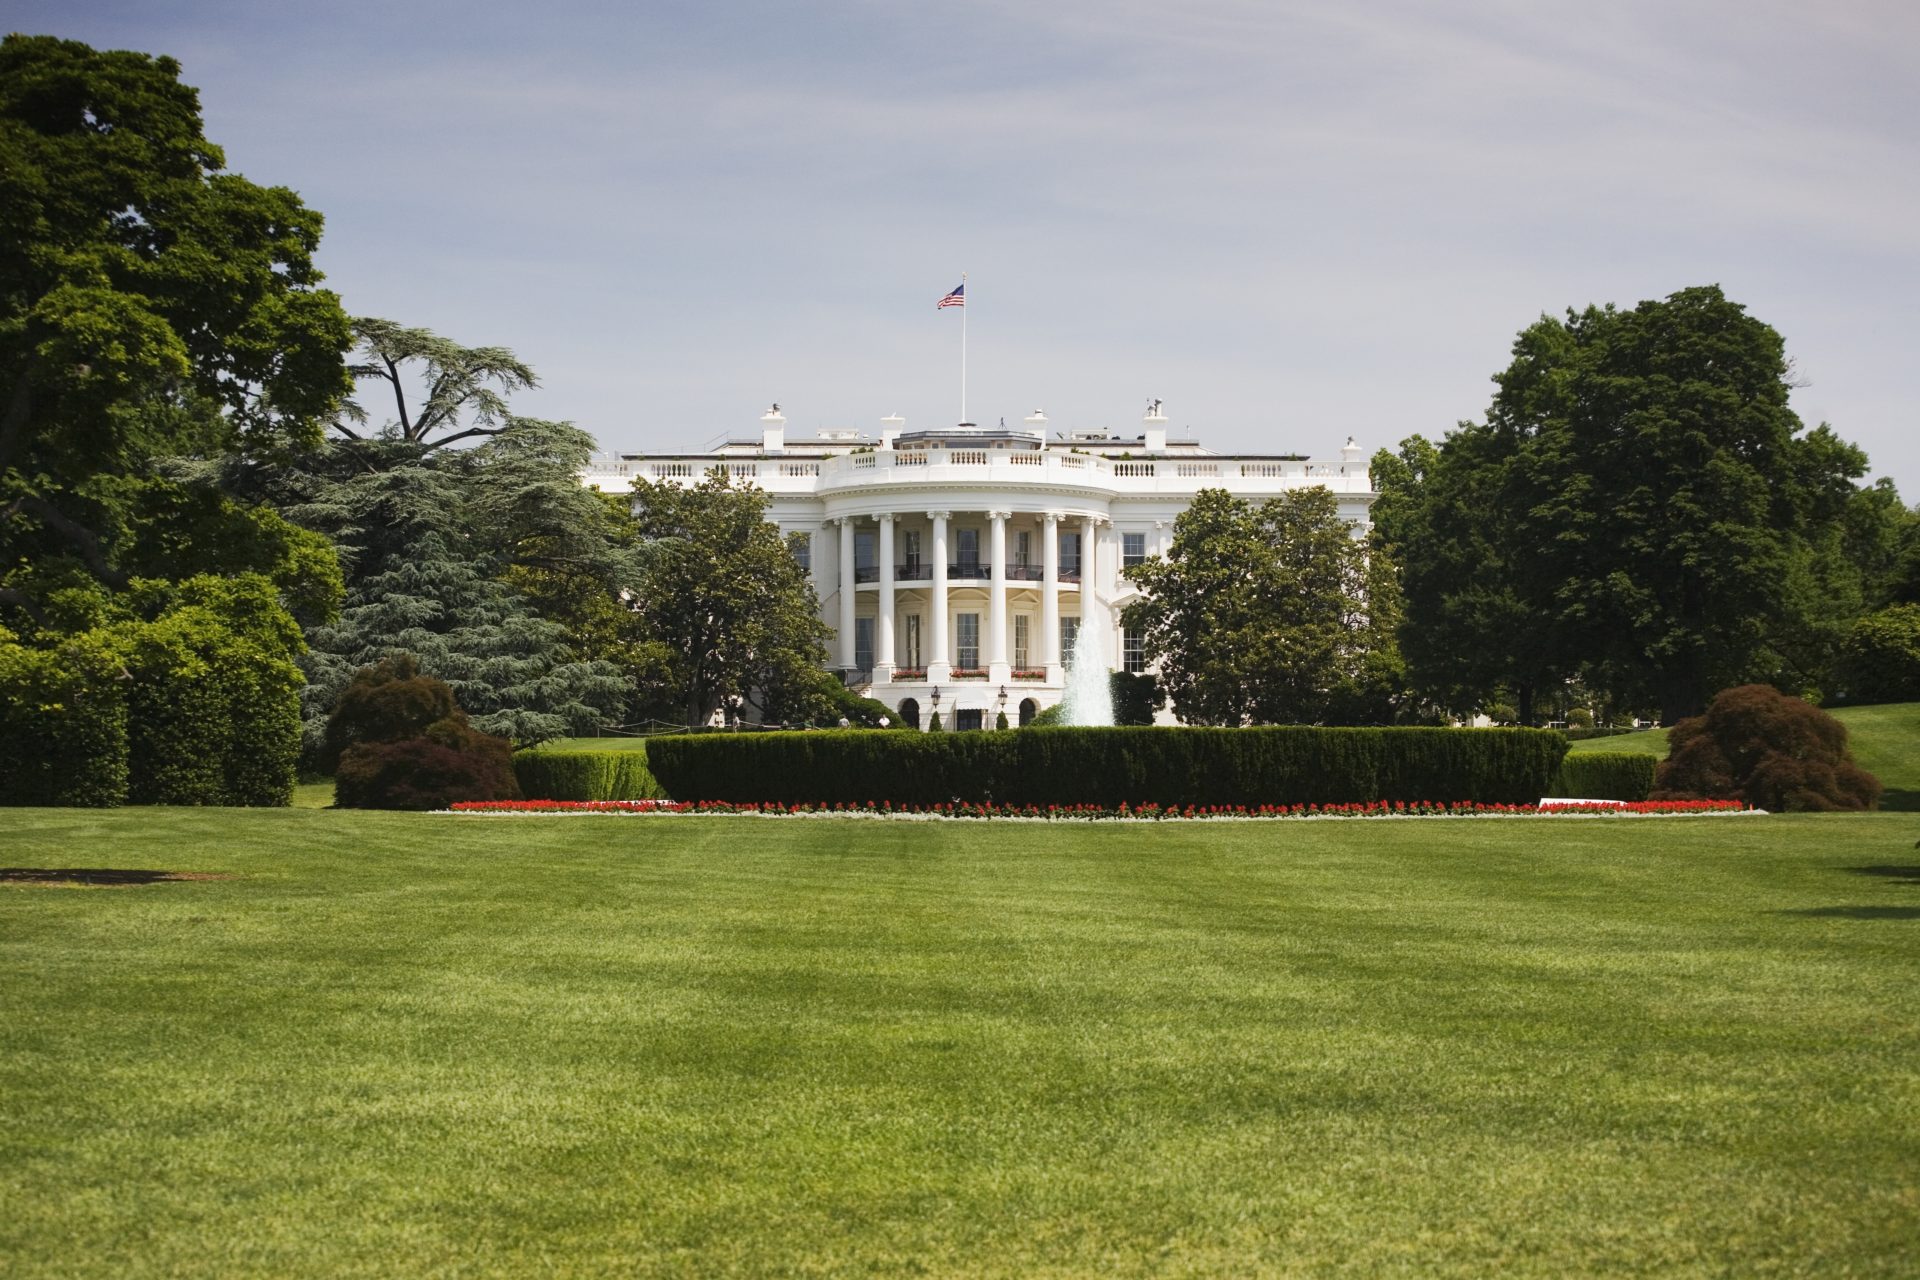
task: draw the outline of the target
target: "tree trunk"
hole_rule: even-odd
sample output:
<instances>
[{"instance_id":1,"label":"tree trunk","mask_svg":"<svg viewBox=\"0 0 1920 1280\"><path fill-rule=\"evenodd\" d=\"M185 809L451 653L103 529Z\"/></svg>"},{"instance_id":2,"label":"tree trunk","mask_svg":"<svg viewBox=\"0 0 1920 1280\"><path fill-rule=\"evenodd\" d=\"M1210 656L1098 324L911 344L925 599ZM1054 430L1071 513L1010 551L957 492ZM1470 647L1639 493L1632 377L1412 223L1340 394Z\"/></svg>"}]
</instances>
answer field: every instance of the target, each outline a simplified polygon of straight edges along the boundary
<instances>
[{"instance_id":1,"label":"tree trunk","mask_svg":"<svg viewBox=\"0 0 1920 1280\"><path fill-rule=\"evenodd\" d=\"M1517 717L1521 725L1527 727L1535 727L1534 694L1532 685L1523 683L1516 686L1517 704Z\"/></svg>"}]
</instances>

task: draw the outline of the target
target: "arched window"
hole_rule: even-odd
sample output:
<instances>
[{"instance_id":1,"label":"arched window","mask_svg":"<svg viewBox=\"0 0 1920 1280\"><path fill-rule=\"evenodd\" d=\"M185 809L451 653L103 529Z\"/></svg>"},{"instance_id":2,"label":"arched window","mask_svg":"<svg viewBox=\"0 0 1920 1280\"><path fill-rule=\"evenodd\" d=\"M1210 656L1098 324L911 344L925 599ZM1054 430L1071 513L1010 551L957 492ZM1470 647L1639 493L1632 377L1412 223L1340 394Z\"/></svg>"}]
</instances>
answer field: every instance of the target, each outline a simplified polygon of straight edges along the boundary
<instances>
[{"instance_id":1,"label":"arched window","mask_svg":"<svg viewBox=\"0 0 1920 1280\"><path fill-rule=\"evenodd\" d=\"M1037 714L1039 709L1035 700L1031 698L1025 698L1020 703L1018 709L1018 723L1020 727L1026 727Z\"/></svg>"},{"instance_id":2,"label":"arched window","mask_svg":"<svg viewBox=\"0 0 1920 1280\"><path fill-rule=\"evenodd\" d=\"M910 697L902 700L898 707L899 715L902 723L916 730L921 728L920 708L916 699Z\"/></svg>"}]
</instances>

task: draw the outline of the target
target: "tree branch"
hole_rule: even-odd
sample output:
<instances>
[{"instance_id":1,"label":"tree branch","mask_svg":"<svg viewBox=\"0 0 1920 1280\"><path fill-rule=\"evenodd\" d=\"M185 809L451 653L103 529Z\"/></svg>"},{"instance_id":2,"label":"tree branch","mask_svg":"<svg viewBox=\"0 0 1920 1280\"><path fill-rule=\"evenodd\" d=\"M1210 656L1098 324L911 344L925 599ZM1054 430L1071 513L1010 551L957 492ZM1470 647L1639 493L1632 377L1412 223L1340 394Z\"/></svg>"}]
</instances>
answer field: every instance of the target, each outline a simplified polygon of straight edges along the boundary
<instances>
[{"instance_id":1,"label":"tree branch","mask_svg":"<svg viewBox=\"0 0 1920 1280\"><path fill-rule=\"evenodd\" d=\"M473 427L424 445L422 453L426 453L465 438L480 436L494 436L500 434L508 428L504 426L495 428Z\"/></svg>"},{"instance_id":2,"label":"tree branch","mask_svg":"<svg viewBox=\"0 0 1920 1280\"><path fill-rule=\"evenodd\" d=\"M103 582L117 589L125 586L127 577L109 564L98 536L95 532L67 516L42 498L28 495L16 499L0 512L0 517L13 518L24 513L37 517L45 527L61 535L73 544L88 567Z\"/></svg>"},{"instance_id":3,"label":"tree branch","mask_svg":"<svg viewBox=\"0 0 1920 1280\"><path fill-rule=\"evenodd\" d=\"M411 431L402 381L395 363L392 358L380 352L382 360L389 372L389 379L393 385L399 419L405 437L411 437Z\"/></svg>"},{"instance_id":4,"label":"tree branch","mask_svg":"<svg viewBox=\"0 0 1920 1280\"><path fill-rule=\"evenodd\" d=\"M30 413L31 401L31 377L34 370L30 364L16 379L0 424L0 469L4 469L11 461L17 449Z\"/></svg>"}]
</instances>

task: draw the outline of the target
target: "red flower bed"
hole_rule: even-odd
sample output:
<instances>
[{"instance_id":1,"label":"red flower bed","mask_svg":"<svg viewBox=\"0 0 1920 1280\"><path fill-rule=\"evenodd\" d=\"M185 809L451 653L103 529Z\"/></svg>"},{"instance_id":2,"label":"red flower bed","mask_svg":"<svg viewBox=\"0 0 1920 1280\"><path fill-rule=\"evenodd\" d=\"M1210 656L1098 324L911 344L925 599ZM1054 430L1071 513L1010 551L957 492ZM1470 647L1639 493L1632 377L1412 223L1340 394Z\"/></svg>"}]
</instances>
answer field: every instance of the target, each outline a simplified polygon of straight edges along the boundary
<instances>
[{"instance_id":1,"label":"red flower bed","mask_svg":"<svg viewBox=\"0 0 1920 1280\"><path fill-rule=\"evenodd\" d=\"M787 816L823 815L1080 820L1115 819L1154 820L1236 818L1447 816L1519 816L1664 814L1669 815L1738 812L1747 807L1737 801L1717 800L1558 803L1539 806L1461 802L1387 802L1253 806L1163 806L1153 803L1109 807L1087 804L1053 806L960 803L909 805L882 802L795 804L714 801L680 802L661 800L609 801L524 800L464 802L451 805L452 812L550 814L591 813L640 814L644 813Z\"/></svg>"}]
</instances>

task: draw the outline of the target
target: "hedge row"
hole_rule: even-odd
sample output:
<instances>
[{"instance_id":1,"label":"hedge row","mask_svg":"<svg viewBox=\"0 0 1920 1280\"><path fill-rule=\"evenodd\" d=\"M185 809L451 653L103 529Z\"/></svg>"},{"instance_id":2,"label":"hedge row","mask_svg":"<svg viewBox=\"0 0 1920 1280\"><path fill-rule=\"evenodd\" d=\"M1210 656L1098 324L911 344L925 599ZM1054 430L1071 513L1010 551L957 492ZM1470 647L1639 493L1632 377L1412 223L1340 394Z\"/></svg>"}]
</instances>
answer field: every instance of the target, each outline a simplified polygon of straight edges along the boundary
<instances>
[{"instance_id":1,"label":"hedge row","mask_svg":"<svg viewBox=\"0 0 1920 1280\"><path fill-rule=\"evenodd\" d=\"M648 755L653 774L673 800L798 803L880 801L922 805L948 802L1013 804L1244 805L1393 801L1533 803L1546 794L1568 745L1560 734L1545 730L1285 727L1234 729L1150 728L1033 728L1011 733L880 734L860 731L659 737L649 741Z\"/></svg>"},{"instance_id":2,"label":"hedge row","mask_svg":"<svg viewBox=\"0 0 1920 1280\"><path fill-rule=\"evenodd\" d=\"M1658 756L1642 753L1612 753L1593 752L1567 754L1550 788L1550 795L1561 798L1618 800L1634 802L1647 800L1653 790Z\"/></svg>"},{"instance_id":3,"label":"hedge row","mask_svg":"<svg viewBox=\"0 0 1920 1280\"><path fill-rule=\"evenodd\" d=\"M577 801L664 799L667 795L649 769L646 750L635 748L612 751L523 751L516 754L512 762L522 795L530 799Z\"/></svg>"}]
</instances>

